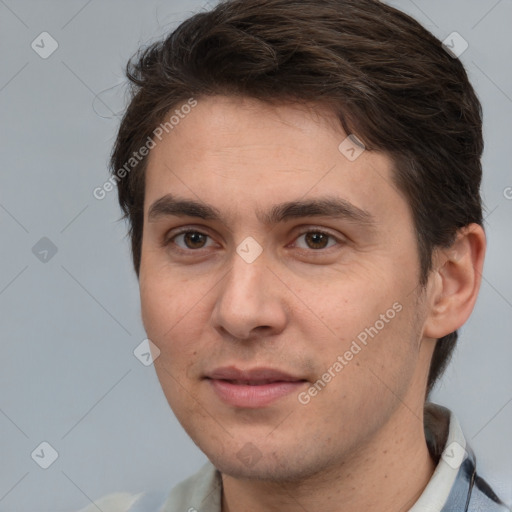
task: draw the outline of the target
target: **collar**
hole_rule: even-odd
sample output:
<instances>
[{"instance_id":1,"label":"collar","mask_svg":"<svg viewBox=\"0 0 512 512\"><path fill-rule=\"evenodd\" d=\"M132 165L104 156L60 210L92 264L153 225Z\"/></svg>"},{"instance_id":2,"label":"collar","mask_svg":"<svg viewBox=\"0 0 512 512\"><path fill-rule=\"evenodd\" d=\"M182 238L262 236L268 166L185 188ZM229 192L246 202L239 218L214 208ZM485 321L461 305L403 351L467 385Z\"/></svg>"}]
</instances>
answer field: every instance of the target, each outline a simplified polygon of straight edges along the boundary
<instances>
[{"instance_id":1,"label":"collar","mask_svg":"<svg viewBox=\"0 0 512 512\"><path fill-rule=\"evenodd\" d=\"M433 474L425 489L409 512L445 512L454 510L467 511L476 474L476 462L474 453L465 438L457 418L449 409L427 401L424 410L424 430L428 448L431 456L437 464Z\"/></svg>"}]
</instances>

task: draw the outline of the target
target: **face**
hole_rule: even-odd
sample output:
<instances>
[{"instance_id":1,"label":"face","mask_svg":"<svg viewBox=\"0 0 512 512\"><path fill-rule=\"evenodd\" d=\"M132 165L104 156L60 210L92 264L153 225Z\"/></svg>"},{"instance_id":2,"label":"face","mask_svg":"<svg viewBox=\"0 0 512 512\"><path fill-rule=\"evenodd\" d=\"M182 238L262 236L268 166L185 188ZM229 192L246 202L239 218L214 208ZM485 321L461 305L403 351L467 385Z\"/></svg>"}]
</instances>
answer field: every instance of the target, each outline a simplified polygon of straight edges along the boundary
<instances>
[{"instance_id":1,"label":"face","mask_svg":"<svg viewBox=\"0 0 512 512\"><path fill-rule=\"evenodd\" d=\"M142 318L148 336L161 352L154 364L166 398L184 429L220 471L232 476L279 480L302 478L342 462L403 408L400 401L410 399L422 404L428 360L423 354L422 332L427 312L418 287L419 263L413 220L405 199L392 184L392 162L385 154L359 150L326 111L289 105L271 106L249 98L205 97L150 151L147 168L140 278Z\"/></svg>"}]
</instances>

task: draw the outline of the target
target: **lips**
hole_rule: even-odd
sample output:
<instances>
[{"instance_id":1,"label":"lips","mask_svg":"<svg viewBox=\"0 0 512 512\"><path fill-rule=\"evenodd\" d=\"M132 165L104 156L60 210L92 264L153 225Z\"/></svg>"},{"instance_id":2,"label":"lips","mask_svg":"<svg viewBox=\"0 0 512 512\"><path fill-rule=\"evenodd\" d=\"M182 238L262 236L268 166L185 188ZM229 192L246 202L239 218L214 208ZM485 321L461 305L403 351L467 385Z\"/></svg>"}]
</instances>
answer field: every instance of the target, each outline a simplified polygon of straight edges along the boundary
<instances>
[{"instance_id":1,"label":"lips","mask_svg":"<svg viewBox=\"0 0 512 512\"><path fill-rule=\"evenodd\" d=\"M226 380L232 383L232 384L241 385L249 385L254 386L268 384L281 381L282 380L240 380L220 379L222 380Z\"/></svg>"},{"instance_id":2,"label":"lips","mask_svg":"<svg viewBox=\"0 0 512 512\"><path fill-rule=\"evenodd\" d=\"M289 382L305 380L299 377L295 377L285 372L276 369L266 368L256 368L244 370L233 367L226 367L222 368L219 368L208 374L208 378L215 379L252 383L255 385L280 381Z\"/></svg>"},{"instance_id":3,"label":"lips","mask_svg":"<svg viewBox=\"0 0 512 512\"><path fill-rule=\"evenodd\" d=\"M266 406L279 399L299 390L306 383L304 379L276 369L266 368L255 368L244 370L234 367L225 367L216 369L207 374L206 378L216 395L224 402L234 407L256 408Z\"/></svg>"}]
</instances>

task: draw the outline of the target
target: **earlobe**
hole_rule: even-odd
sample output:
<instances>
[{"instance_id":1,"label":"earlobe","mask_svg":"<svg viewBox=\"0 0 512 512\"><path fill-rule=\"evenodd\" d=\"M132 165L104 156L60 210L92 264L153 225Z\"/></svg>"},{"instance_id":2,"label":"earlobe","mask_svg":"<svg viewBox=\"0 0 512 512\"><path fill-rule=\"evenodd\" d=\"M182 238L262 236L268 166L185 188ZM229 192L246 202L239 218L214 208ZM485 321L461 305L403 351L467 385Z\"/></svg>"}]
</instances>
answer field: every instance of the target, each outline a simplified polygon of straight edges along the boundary
<instances>
[{"instance_id":1,"label":"earlobe","mask_svg":"<svg viewBox=\"0 0 512 512\"><path fill-rule=\"evenodd\" d=\"M432 281L430 303L430 310L424 326L424 336L438 339L458 329L466 322L474 308L480 287L486 246L486 237L482 226L473 223L460 229L454 243L448 248L438 250L437 259L437 266L430 277Z\"/></svg>"}]
</instances>

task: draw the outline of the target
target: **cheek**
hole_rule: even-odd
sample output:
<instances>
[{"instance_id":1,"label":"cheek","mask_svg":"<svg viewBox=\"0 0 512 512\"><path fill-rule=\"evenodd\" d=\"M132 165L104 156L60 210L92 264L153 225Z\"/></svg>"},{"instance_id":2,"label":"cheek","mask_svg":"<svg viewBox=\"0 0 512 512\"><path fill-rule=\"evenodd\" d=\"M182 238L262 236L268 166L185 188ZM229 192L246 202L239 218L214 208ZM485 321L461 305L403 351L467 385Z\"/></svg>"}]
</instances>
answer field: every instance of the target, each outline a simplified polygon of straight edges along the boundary
<instances>
[{"instance_id":1,"label":"cheek","mask_svg":"<svg viewBox=\"0 0 512 512\"><path fill-rule=\"evenodd\" d=\"M160 354L154 363L154 367L164 393L171 408L175 411L181 411L180 417L185 416L195 417L202 412L196 410L195 401L189 399L194 390L190 388L189 374L195 374L194 367L198 360L198 350L196 345L190 342L191 338L198 339L199 335L194 332L195 318L195 310L185 306L183 298L179 294L168 291L176 289L157 279L153 281L145 280L141 285L141 307L142 319L146 333L149 339L153 341L160 350Z\"/></svg>"},{"instance_id":2,"label":"cheek","mask_svg":"<svg viewBox=\"0 0 512 512\"><path fill-rule=\"evenodd\" d=\"M149 338L156 343L160 347L163 333L170 328L170 324L164 324L165 317L164 312L167 302L164 291L153 279L145 277L141 277L140 282L140 291L141 313L142 321L146 332Z\"/></svg>"},{"instance_id":3,"label":"cheek","mask_svg":"<svg viewBox=\"0 0 512 512\"><path fill-rule=\"evenodd\" d=\"M148 337L160 348L160 362L174 372L185 373L197 358L197 342L200 338L206 321L204 314L204 306L194 294L178 291L186 289L177 282L162 279L157 276L150 278L145 277L140 282L141 315L143 324Z\"/></svg>"},{"instance_id":4,"label":"cheek","mask_svg":"<svg viewBox=\"0 0 512 512\"><path fill-rule=\"evenodd\" d=\"M313 316L309 315L306 337L316 340L314 351L320 364L327 370L333 366L341 355L343 367L342 373L351 375L354 380L365 379L374 371L378 375L396 381L399 375L409 368L417 354L418 322L418 313L411 301L410 286L389 274L378 279L375 275L372 279L344 280L343 285L331 286L323 296L315 301L315 310L321 323L316 322L318 330L314 330Z\"/></svg>"},{"instance_id":5,"label":"cheek","mask_svg":"<svg viewBox=\"0 0 512 512\"><path fill-rule=\"evenodd\" d=\"M180 313L178 310L179 306L179 302L177 294L168 292L174 288L170 288L160 280L145 277L140 286L141 315L143 324L148 337L158 346L162 353L167 352L170 345L167 340L171 339L176 329Z\"/></svg>"},{"instance_id":6,"label":"cheek","mask_svg":"<svg viewBox=\"0 0 512 512\"><path fill-rule=\"evenodd\" d=\"M324 374L318 374L316 382L308 392L313 396L310 405L313 411L330 411L329 418L332 428L336 428L337 423L343 425L343 432L348 435L361 429L360 421L364 421L367 429L376 428L383 421L385 417L405 396L413 378L417 362L417 352L414 339L417 334L410 310L404 308L385 324L377 323L379 318L367 312L358 316L357 320L345 319L346 335L331 342L327 350L320 346L314 353L318 355L322 350L318 368ZM382 311L377 307L378 313L386 314L386 306ZM363 321L363 317L368 318L368 322ZM326 424L325 429L331 428Z\"/></svg>"},{"instance_id":7,"label":"cheek","mask_svg":"<svg viewBox=\"0 0 512 512\"><path fill-rule=\"evenodd\" d=\"M313 319L315 315L321 322L320 327L326 334L330 333L334 343L342 344L349 342L360 334L364 337L365 330L371 328L378 320L380 329L387 328L389 324L381 325L380 316L390 310L387 319L390 324L394 321L389 319L396 312L392 309L397 294L392 291L389 285L376 278L370 279L368 275L364 278L348 276L336 276L338 282L334 279L322 289L320 293L316 290L314 295L306 293L307 303L312 303L312 310L307 317ZM376 286L376 282L381 283Z\"/></svg>"}]
</instances>

